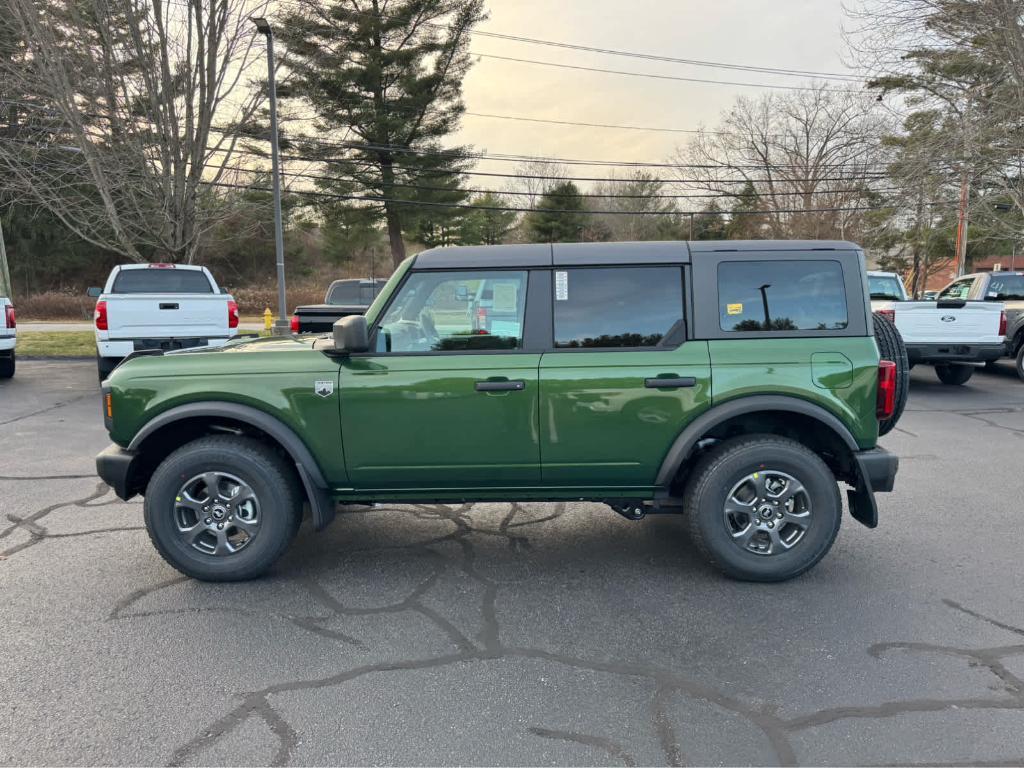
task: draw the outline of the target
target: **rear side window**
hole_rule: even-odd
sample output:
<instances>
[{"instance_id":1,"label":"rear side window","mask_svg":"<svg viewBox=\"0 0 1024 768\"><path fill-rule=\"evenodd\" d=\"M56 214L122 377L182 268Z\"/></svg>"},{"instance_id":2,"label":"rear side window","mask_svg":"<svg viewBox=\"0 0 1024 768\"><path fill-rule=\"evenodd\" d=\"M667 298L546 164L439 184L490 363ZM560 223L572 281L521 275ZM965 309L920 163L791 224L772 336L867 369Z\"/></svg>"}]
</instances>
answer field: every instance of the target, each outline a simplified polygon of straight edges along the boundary
<instances>
[{"instance_id":1,"label":"rear side window","mask_svg":"<svg viewBox=\"0 0 1024 768\"><path fill-rule=\"evenodd\" d=\"M682 325L683 313L682 278L681 268L672 266L658 267L579 268L554 271L554 331L556 348L637 348L657 346L673 329Z\"/></svg>"},{"instance_id":2,"label":"rear side window","mask_svg":"<svg viewBox=\"0 0 1024 768\"><path fill-rule=\"evenodd\" d=\"M721 262L718 268L718 282L720 326L724 331L742 332L759 331L796 331L845 329L848 324L845 284L841 265L836 261L774 261Z\"/></svg>"},{"instance_id":3,"label":"rear side window","mask_svg":"<svg viewBox=\"0 0 1024 768\"><path fill-rule=\"evenodd\" d=\"M993 300L1024 300L1024 275L1016 274L1007 274L1003 275L993 275L990 281L985 298Z\"/></svg>"},{"instance_id":4,"label":"rear side window","mask_svg":"<svg viewBox=\"0 0 1024 768\"><path fill-rule=\"evenodd\" d=\"M115 294L137 294L154 293L181 294L194 293L209 294L213 293L212 285L203 272L195 270L183 270L170 268L139 269L121 270L115 278L111 292Z\"/></svg>"}]
</instances>

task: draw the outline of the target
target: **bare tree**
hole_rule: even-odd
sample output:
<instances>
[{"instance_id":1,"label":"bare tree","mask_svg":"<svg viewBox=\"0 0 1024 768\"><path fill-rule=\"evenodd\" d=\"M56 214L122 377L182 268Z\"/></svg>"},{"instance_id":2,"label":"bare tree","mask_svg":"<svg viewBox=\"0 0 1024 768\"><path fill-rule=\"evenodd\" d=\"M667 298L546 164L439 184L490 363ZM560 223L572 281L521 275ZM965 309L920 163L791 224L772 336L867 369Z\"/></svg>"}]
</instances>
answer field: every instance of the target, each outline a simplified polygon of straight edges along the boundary
<instances>
[{"instance_id":1,"label":"bare tree","mask_svg":"<svg viewBox=\"0 0 1024 768\"><path fill-rule=\"evenodd\" d=\"M518 176L507 185L507 191L517 193L516 198L520 207L535 208L542 195L548 190L569 179L569 172L565 165L542 159L535 159L516 164L514 173Z\"/></svg>"},{"instance_id":2,"label":"bare tree","mask_svg":"<svg viewBox=\"0 0 1024 768\"><path fill-rule=\"evenodd\" d=\"M82 239L138 262L150 257L190 262L218 207L204 204L240 165L238 127L251 123L262 101L260 89L250 87L251 68L262 64L263 38L255 36L247 15L261 12L261 4L243 0L1 0L8 11L4 20L23 42L23 56L0 58L0 80L10 87L3 90L32 95L31 102L6 103L0 139L0 166L8 193L48 210Z\"/></svg>"},{"instance_id":3,"label":"bare tree","mask_svg":"<svg viewBox=\"0 0 1024 768\"><path fill-rule=\"evenodd\" d=\"M754 99L741 96L722 117L715 131L703 131L676 154L677 161L688 166L677 173L690 180L684 186L718 195L738 195L744 188L753 190L764 214L769 236L779 238L849 238L857 232L863 217L860 210L871 194L871 184L884 170L885 150L879 139L885 132L885 117L873 112L873 96L843 91L819 84L805 90L768 94Z\"/></svg>"}]
</instances>

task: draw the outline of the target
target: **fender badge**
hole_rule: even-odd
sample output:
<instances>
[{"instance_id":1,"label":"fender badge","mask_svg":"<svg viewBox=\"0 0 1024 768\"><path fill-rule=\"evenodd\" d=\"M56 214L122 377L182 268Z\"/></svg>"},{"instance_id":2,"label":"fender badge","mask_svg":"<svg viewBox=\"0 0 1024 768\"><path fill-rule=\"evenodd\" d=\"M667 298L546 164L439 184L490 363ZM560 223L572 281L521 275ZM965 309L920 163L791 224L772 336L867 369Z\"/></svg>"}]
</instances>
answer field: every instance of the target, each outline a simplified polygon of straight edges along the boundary
<instances>
[{"instance_id":1,"label":"fender badge","mask_svg":"<svg viewBox=\"0 0 1024 768\"><path fill-rule=\"evenodd\" d=\"M331 396L334 391L334 382L329 380L321 380L314 383L314 392L321 397L325 398Z\"/></svg>"}]
</instances>

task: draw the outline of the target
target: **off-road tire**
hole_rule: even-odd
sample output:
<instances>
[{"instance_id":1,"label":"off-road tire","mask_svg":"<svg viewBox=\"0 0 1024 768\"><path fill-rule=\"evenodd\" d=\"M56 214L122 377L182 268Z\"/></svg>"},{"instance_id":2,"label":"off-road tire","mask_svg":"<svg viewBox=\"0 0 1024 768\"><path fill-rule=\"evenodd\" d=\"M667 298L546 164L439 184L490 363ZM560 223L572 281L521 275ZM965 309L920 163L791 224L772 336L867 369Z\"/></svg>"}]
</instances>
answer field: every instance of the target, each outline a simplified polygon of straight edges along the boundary
<instances>
[{"instance_id":1,"label":"off-road tire","mask_svg":"<svg viewBox=\"0 0 1024 768\"><path fill-rule=\"evenodd\" d=\"M895 427L904 410L909 395L909 374L910 368L906 348L900 333L894 324L885 317L873 313L874 333L881 359L894 362L896 366L896 389L895 406L892 416L879 422L879 436L885 435Z\"/></svg>"},{"instance_id":2,"label":"off-road tire","mask_svg":"<svg viewBox=\"0 0 1024 768\"><path fill-rule=\"evenodd\" d=\"M1017 353L1015 363L1015 369L1019 378L1024 382L1024 344L1022 344Z\"/></svg>"},{"instance_id":3,"label":"off-road tire","mask_svg":"<svg viewBox=\"0 0 1024 768\"><path fill-rule=\"evenodd\" d=\"M684 511L693 541L710 563L728 576L739 580L759 582L780 582L799 576L819 562L832 547L841 523L842 507L837 483L832 473L819 456L800 443L788 438L763 434L732 438L714 447L697 462L684 493ZM811 523L805 535L791 550L766 556L744 550L735 543L727 529L723 511L726 498L735 484L751 473L765 469L786 472L803 484L811 501Z\"/></svg>"},{"instance_id":4,"label":"off-road tire","mask_svg":"<svg viewBox=\"0 0 1024 768\"><path fill-rule=\"evenodd\" d=\"M101 357L97 352L97 368L99 381L102 382L109 376L121 361L121 358L113 358Z\"/></svg>"},{"instance_id":5,"label":"off-road tire","mask_svg":"<svg viewBox=\"0 0 1024 768\"><path fill-rule=\"evenodd\" d=\"M971 365L959 364L942 364L940 365L935 365L935 372L938 378L943 384L955 386L965 384L973 375L975 367Z\"/></svg>"},{"instance_id":6,"label":"off-road tire","mask_svg":"<svg viewBox=\"0 0 1024 768\"><path fill-rule=\"evenodd\" d=\"M10 355L0 357L0 379L8 379L14 377L16 366L16 354L13 350Z\"/></svg>"},{"instance_id":7,"label":"off-road tire","mask_svg":"<svg viewBox=\"0 0 1024 768\"><path fill-rule=\"evenodd\" d=\"M159 465L149 482L145 497L144 518L149 536L160 555L179 572L196 579L206 581L239 581L255 578L265 573L290 545L301 523L303 495L297 473L276 451L255 439L232 435L218 435L200 438L177 449ZM232 554L216 556L198 551L183 540L173 519L176 496L182 484L190 478L208 471L228 473L242 480L250 486L259 499L261 520L259 532L247 546Z\"/></svg>"}]
</instances>

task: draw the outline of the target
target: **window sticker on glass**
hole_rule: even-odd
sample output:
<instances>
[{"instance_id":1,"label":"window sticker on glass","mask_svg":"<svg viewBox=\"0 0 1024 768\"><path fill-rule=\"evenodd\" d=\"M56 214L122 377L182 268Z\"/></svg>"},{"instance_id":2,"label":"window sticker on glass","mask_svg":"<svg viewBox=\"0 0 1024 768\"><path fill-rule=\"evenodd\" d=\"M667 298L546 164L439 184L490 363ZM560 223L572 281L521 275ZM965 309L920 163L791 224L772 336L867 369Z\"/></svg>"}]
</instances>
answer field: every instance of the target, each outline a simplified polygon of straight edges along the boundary
<instances>
[{"instance_id":1,"label":"window sticker on glass","mask_svg":"<svg viewBox=\"0 0 1024 768\"><path fill-rule=\"evenodd\" d=\"M568 301L568 275L567 271L555 271L555 297L557 301Z\"/></svg>"},{"instance_id":2,"label":"window sticker on glass","mask_svg":"<svg viewBox=\"0 0 1024 768\"><path fill-rule=\"evenodd\" d=\"M511 282L499 282L493 284L493 296L492 307L495 312L515 312L517 308L517 283Z\"/></svg>"},{"instance_id":3,"label":"window sticker on glass","mask_svg":"<svg viewBox=\"0 0 1024 768\"><path fill-rule=\"evenodd\" d=\"M727 315L741 315L743 312L743 303L733 303L727 305Z\"/></svg>"}]
</instances>

